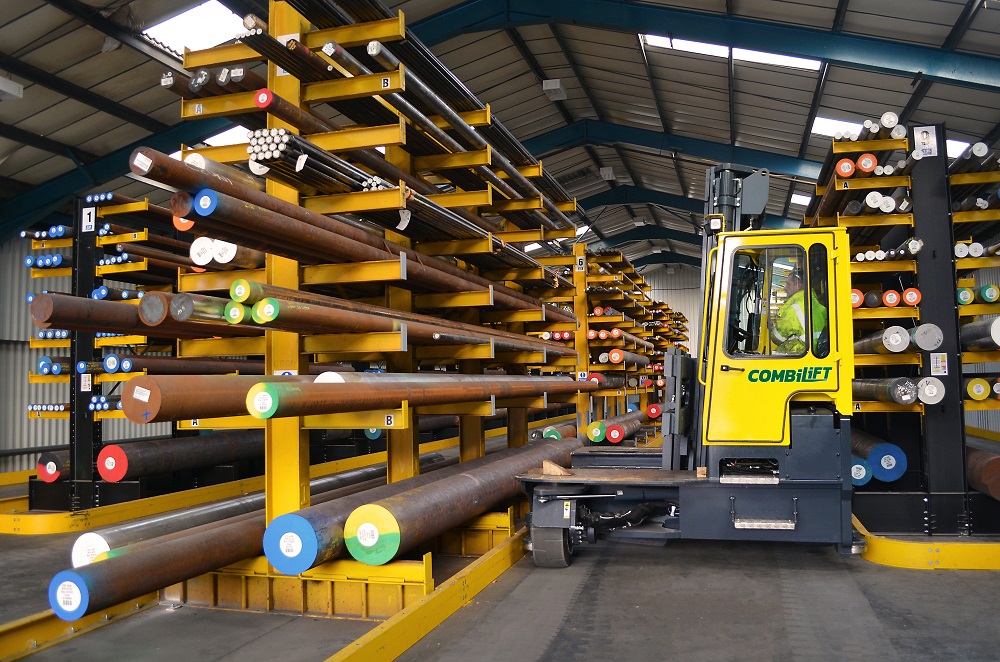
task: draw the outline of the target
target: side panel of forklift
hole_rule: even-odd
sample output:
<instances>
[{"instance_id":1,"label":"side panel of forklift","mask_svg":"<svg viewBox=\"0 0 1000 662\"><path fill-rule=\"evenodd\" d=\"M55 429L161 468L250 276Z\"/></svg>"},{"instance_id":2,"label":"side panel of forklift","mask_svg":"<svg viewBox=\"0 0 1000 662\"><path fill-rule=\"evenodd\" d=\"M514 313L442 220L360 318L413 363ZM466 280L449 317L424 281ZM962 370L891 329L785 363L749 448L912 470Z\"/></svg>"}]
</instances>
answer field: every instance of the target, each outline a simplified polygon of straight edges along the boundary
<instances>
[{"instance_id":1,"label":"side panel of forklift","mask_svg":"<svg viewBox=\"0 0 1000 662\"><path fill-rule=\"evenodd\" d=\"M850 384L853 353L841 351L846 346L839 338L850 338L850 318L843 319L842 311L849 313L849 274L843 266L849 263L847 234L839 230L761 231L749 233L725 233L720 235L716 275L712 280L713 307L708 310L706 369L706 405L703 412L704 445L731 444L790 444L788 411L792 402L831 403L839 412L850 413L850 391L842 386Z\"/></svg>"}]
</instances>

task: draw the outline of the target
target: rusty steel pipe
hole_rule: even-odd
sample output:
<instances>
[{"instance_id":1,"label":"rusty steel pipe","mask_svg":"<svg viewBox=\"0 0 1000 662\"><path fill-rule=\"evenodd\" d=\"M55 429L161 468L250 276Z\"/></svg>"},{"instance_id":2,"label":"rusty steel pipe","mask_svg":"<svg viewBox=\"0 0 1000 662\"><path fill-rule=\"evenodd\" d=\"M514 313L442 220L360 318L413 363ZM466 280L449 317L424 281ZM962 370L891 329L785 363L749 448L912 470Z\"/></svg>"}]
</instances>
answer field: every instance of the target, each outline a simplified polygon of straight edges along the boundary
<instances>
[{"instance_id":1,"label":"rusty steel pipe","mask_svg":"<svg viewBox=\"0 0 1000 662\"><path fill-rule=\"evenodd\" d=\"M122 388L122 407L126 417L134 423L152 423L156 422L241 415L246 413L246 396L251 387L263 381L312 381L315 377L304 375L283 376L223 375L194 376L178 375L139 376L128 381Z\"/></svg>"},{"instance_id":2,"label":"rusty steel pipe","mask_svg":"<svg viewBox=\"0 0 1000 662\"><path fill-rule=\"evenodd\" d=\"M605 436L605 440L613 444L617 444L632 436L642 428L642 419L633 419L620 423L614 423L606 426Z\"/></svg>"},{"instance_id":3,"label":"rusty steel pipe","mask_svg":"<svg viewBox=\"0 0 1000 662\"><path fill-rule=\"evenodd\" d=\"M577 436L577 428L576 424L571 422L560 425L550 425L543 428L537 428L529 432L529 436L532 441L540 439L548 439L559 440Z\"/></svg>"},{"instance_id":4,"label":"rusty steel pipe","mask_svg":"<svg viewBox=\"0 0 1000 662\"><path fill-rule=\"evenodd\" d=\"M127 444L108 444L103 447L97 458L97 467L102 479L109 482L119 482L145 476L206 467L232 462L264 457L264 430L231 430L196 436L134 441Z\"/></svg>"},{"instance_id":5,"label":"rusty steel pipe","mask_svg":"<svg viewBox=\"0 0 1000 662\"><path fill-rule=\"evenodd\" d=\"M364 241L357 241L336 228L345 224L325 217L327 229L243 201L211 189L202 189L194 198L183 192L173 195L170 208L178 215L183 215L190 209L201 215L268 236L280 233L282 244L271 251L280 253L287 246L294 246L301 250L323 250L331 257L348 261L366 261L391 260L402 254L407 256L407 279L431 289L448 292L469 291L487 291L492 285L494 305L501 308L518 310L545 306L546 316L566 317L571 314L494 283L453 266L447 269L437 267L447 263L420 254L351 227L352 234L366 236Z\"/></svg>"},{"instance_id":6,"label":"rusty steel pipe","mask_svg":"<svg viewBox=\"0 0 1000 662\"><path fill-rule=\"evenodd\" d=\"M480 401L497 398L538 396L547 393L562 394L596 390L596 384L565 379L541 378L525 378L524 381L508 381L489 383L431 383L355 384L309 383L283 384L263 382L252 387L246 396L246 411L256 418L267 418L368 410L399 407L404 400L412 406Z\"/></svg>"},{"instance_id":7,"label":"rusty steel pipe","mask_svg":"<svg viewBox=\"0 0 1000 662\"><path fill-rule=\"evenodd\" d=\"M177 321L184 321L193 320L197 321L228 322L226 310L229 300L224 298L184 292L176 294L170 300L168 306L170 317Z\"/></svg>"},{"instance_id":8,"label":"rusty steel pipe","mask_svg":"<svg viewBox=\"0 0 1000 662\"><path fill-rule=\"evenodd\" d=\"M418 264L435 269L483 288L494 287L495 302L500 306L508 305L514 309L544 309L548 318L552 321L577 322L575 315L557 307L544 304L537 299L472 274L444 260L423 255L343 222L321 215L218 176L187 165L151 148L137 148L130 157L130 166L133 172L178 189L193 191L209 188L259 206L384 250L394 255L407 254L408 266ZM182 217L186 214L176 214Z\"/></svg>"},{"instance_id":9,"label":"rusty steel pipe","mask_svg":"<svg viewBox=\"0 0 1000 662\"><path fill-rule=\"evenodd\" d=\"M54 328L87 331L102 331L133 332L159 338L201 338L219 336L259 335L259 331L252 329L234 330L233 326L198 322L176 322L170 320L155 327L150 327L142 322L137 307L132 304L64 295L43 293L35 296L30 308L33 322L40 329ZM140 301L144 301L154 293L149 293Z\"/></svg>"},{"instance_id":10,"label":"rusty steel pipe","mask_svg":"<svg viewBox=\"0 0 1000 662\"><path fill-rule=\"evenodd\" d=\"M265 523L264 513L246 514L199 526L193 531L168 534L155 539L108 551L104 560L57 573L49 583L49 601L56 615L63 620L72 621L99 610L201 575L224 566L261 555ZM365 488L372 489L380 479L339 486L317 495L317 502L328 502L351 497L365 499ZM455 461L438 456L426 469L432 471ZM421 456L421 468L424 468L425 456Z\"/></svg>"},{"instance_id":11,"label":"rusty steel pipe","mask_svg":"<svg viewBox=\"0 0 1000 662\"><path fill-rule=\"evenodd\" d=\"M616 339L621 338L636 345L638 347L651 351L655 349L654 344L650 342L623 330L619 328L615 327L610 332L611 337Z\"/></svg>"},{"instance_id":12,"label":"rusty steel pipe","mask_svg":"<svg viewBox=\"0 0 1000 662\"><path fill-rule=\"evenodd\" d=\"M966 447L966 468L968 485L979 492L990 496L995 499L1000 500L1000 454L973 447Z\"/></svg>"},{"instance_id":13,"label":"rusty steel pipe","mask_svg":"<svg viewBox=\"0 0 1000 662\"><path fill-rule=\"evenodd\" d=\"M102 553L147 541L164 542L166 536L177 533L184 534L196 533L196 528L206 524L210 525L263 510L265 503L264 490L245 495L206 504L171 511L121 523L86 532L75 541L71 553L72 565L78 567L91 563ZM316 496L348 486L368 483L373 480L379 480L385 485L386 463L380 463L315 478L310 481L310 493L315 504L319 502ZM425 462L434 463L444 459L442 455L434 453L421 456L421 469L425 471Z\"/></svg>"},{"instance_id":14,"label":"rusty steel pipe","mask_svg":"<svg viewBox=\"0 0 1000 662\"><path fill-rule=\"evenodd\" d=\"M192 267L196 266L187 254L182 255L159 249L153 247L135 243L119 243L114 247L120 252L126 252L132 255L158 261L162 264L171 264L173 268L182 267Z\"/></svg>"},{"instance_id":15,"label":"rusty steel pipe","mask_svg":"<svg viewBox=\"0 0 1000 662\"><path fill-rule=\"evenodd\" d=\"M571 453L583 446L583 439L574 437L563 440L539 442L462 463L446 476L433 475L436 480L358 507L350 514L343 525L346 550L356 559L368 565L383 565L430 539L487 511L494 506L522 494L521 486L516 477L549 461L564 465L569 463Z\"/></svg>"},{"instance_id":16,"label":"rusty steel pipe","mask_svg":"<svg viewBox=\"0 0 1000 662\"><path fill-rule=\"evenodd\" d=\"M41 453L36 463L37 475L38 479L44 482L51 483L69 478L71 466L70 450L59 450L57 451L49 451Z\"/></svg>"},{"instance_id":17,"label":"rusty steel pipe","mask_svg":"<svg viewBox=\"0 0 1000 662\"><path fill-rule=\"evenodd\" d=\"M608 358L610 363L615 364L620 364L627 367L643 368L649 365L650 359L646 356L616 348L608 351Z\"/></svg>"},{"instance_id":18,"label":"rusty steel pipe","mask_svg":"<svg viewBox=\"0 0 1000 662\"><path fill-rule=\"evenodd\" d=\"M360 506L407 491L412 488L447 480L471 467L481 465L483 460L498 458L502 460L526 451L537 448L543 444L532 443L527 446L490 453L488 448L489 456L439 469L430 474L422 474L377 488L361 494L336 499L275 518L268 526L264 536L264 553L277 571L287 575L296 575L342 554L345 548L345 523L352 512ZM579 439L575 445L564 442L552 442L574 449L583 444Z\"/></svg>"},{"instance_id":19,"label":"rusty steel pipe","mask_svg":"<svg viewBox=\"0 0 1000 662\"><path fill-rule=\"evenodd\" d=\"M227 359L209 358L186 358L163 356L136 356L121 356L121 372L137 372L145 370L149 374L178 375L224 375L238 372L242 374L260 375L265 374L265 362L261 360Z\"/></svg>"},{"instance_id":20,"label":"rusty steel pipe","mask_svg":"<svg viewBox=\"0 0 1000 662\"><path fill-rule=\"evenodd\" d=\"M190 246L190 242L183 241L160 235L149 233L147 239L142 243L158 247L168 252L187 256ZM118 234L129 235L137 231L130 228L114 224L108 224L112 234Z\"/></svg>"},{"instance_id":21,"label":"rusty steel pipe","mask_svg":"<svg viewBox=\"0 0 1000 662\"><path fill-rule=\"evenodd\" d=\"M236 279L229 290L234 302L246 305L255 304L266 298L273 298L285 301L317 305L386 317L411 322L425 323L483 337L489 337L503 340L536 350L542 348L549 352L562 356L577 356L576 351L562 344L532 339L525 335L456 322L450 320L386 308L369 304L363 304L334 297L288 289L244 279ZM227 317L230 321L236 323L245 317Z\"/></svg>"}]
</instances>

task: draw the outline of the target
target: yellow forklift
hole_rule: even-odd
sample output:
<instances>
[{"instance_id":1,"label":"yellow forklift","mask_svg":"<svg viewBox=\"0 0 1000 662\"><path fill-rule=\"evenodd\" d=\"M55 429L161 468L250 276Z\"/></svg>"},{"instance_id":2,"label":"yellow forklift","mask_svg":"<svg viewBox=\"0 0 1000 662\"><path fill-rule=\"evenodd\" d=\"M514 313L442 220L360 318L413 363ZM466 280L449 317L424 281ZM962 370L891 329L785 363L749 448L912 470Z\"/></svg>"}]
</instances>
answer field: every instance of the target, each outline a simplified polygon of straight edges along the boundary
<instances>
[{"instance_id":1,"label":"yellow forklift","mask_svg":"<svg viewBox=\"0 0 1000 662\"><path fill-rule=\"evenodd\" d=\"M844 228L768 229L764 212L769 184L768 172L724 163L707 171L703 259L703 314L698 360L673 350L664 358L666 385L662 419L664 442L662 449L586 447L574 454L568 475L550 476L539 469L518 477L531 500L529 544L537 566L567 567L575 546L606 538L655 543L677 538L835 543L843 554L857 551L851 523L850 428L853 357L848 236Z\"/></svg>"}]
</instances>

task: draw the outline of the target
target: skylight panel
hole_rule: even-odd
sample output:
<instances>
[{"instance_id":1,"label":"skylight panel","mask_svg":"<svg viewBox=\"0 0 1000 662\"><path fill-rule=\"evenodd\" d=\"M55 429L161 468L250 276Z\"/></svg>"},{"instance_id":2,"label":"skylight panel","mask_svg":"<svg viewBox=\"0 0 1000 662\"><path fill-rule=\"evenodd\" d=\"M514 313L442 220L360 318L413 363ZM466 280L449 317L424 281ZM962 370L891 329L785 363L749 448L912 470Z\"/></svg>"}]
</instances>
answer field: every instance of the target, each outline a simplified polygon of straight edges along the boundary
<instances>
[{"instance_id":1,"label":"skylight panel","mask_svg":"<svg viewBox=\"0 0 1000 662\"><path fill-rule=\"evenodd\" d=\"M791 204L805 206L809 204L812 198L811 196L802 194L793 194L791 197Z\"/></svg>"},{"instance_id":2,"label":"skylight panel","mask_svg":"<svg viewBox=\"0 0 1000 662\"><path fill-rule=\"evenodd\" d=\"M969 148L970 143L956 140L950 140L946 140L947 154L948 158L956 158Z\"/></svg>"},{"instance_id":3,"label":"skylight panel","mask_svg":"<svg viewBox=\"0 0 1000 662\"><path fill-rule=\"evenodd\" d=\"M864 125L844 121L821 117L816 117L812 129L812 133L831 137L838 133L860 133Z\"/></svg>"},{"instance_id":4,"label":"skylight panel","mask_svg":"<svg viewBox=\"0 0 1000 662\"><path fill-rule=\"evenodd\" d=\"M745 61L766 64L777 66L803 69L817 71L821 65L821 61L796 57L738 48L733 48L733 60Z\"/></svg>"},{"instance_id":5,"label":"skylight panel","mask_svg":"<svg viewBox=\"0 0 1000 662\"><path fill-rule=\"evenodd\" d=\"M185 48L199 50L212 47L233 39L238 35L246 31L241 18L236 15L216 0L211 0L145 30L143 34L179 53L183 53Z\"/></svg>"},{"instance_id":6,"label":"skylight panel","mask_svg":"<svg viewBox=\"0 0 1000 662\"><path fill-rule=\"evenodd\" d=\"M241 125L238 125L214 135L204 140L205 144L215 147L234 145L247 143L248 139L247 135L249 130Z\"/></svg>"},{"instance_id":7,"label":"skylight panel","mask_svg":"<svg viewBox=\"0 0 1000 662\"><path fill-rule=\"evenodd\" d=\"M673 49L681 51L717 57L728 58L729 54L729 49L727 46L701 42L677 39L672 39Z\"/></svg>"},{"instance_id":8,"label":"skylight panel","mask_svg":"<svg viewBox=\"0 0 1000 662\"><path fill-rule=\"evenodd\" d=\"M576 228L576 236L578 237L583 235L584 234L589 230L590 226L588 225L582 225Z\"/></svg>"},{"instance_id":9,"label":"skylight panel","mask_svg":"<svg viewBox=\"0 0 1000 662\"><path fill-rule=\"evenodd\" d=\"M531 252L541 249L541 244L536 242L532 242L524 246L525 252Z\"/></svg>"}]
</instances>

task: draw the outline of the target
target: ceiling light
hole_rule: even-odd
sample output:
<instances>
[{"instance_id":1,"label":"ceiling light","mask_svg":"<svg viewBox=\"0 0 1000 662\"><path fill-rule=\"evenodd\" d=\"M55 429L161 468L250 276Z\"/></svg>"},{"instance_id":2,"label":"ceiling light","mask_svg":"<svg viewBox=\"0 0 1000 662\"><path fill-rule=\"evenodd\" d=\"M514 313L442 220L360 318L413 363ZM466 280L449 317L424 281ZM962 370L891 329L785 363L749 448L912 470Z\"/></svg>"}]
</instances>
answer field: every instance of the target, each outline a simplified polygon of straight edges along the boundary
<instances>
[{"instance_id":1,"label":"ceiling light","mask_svg":"<svg viewBox=\"0 0 1000 662\"><path fill-rule=\"evenodd\" d=\"M590 225L583 225L576 228L576 236L579 237L584 234L590 229Z\"/></svg>"},{"instance_id":2,"label":"ceiling light","mask_svg":"<svg viewBox=\"0 0 1000 662\"><path fill-rule=\"evenodd\" d=\"M969 148L970 143L956 140L950 140L946 140L947 154L948 158L956 158Z\"/></svg>"},{"instance_id":3,"label":"ceiling light","mask_svg":"<svg viewBox=\"0 0 1000 662\"><path fill-rule=\"evenodd\" d=\"M784 67L796 68L816 71L821 67L821 61L809 59L764 52L737 48L733 48L733 59L736 60L767 64Z\"/></svg>"},{"instance_id":4,"label":"ceiling light","mask_svg":"<svg viewBox=\"0 0 1000 662\"><path fill-rule=\"evenodd\" d=\"M567 93L562 84L561 79L550 79L542 81L542 90L551 101L562 101L567 99Z\"/></svg>"}]
</instances>

